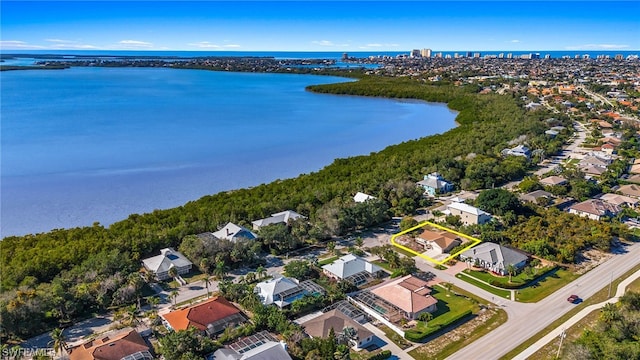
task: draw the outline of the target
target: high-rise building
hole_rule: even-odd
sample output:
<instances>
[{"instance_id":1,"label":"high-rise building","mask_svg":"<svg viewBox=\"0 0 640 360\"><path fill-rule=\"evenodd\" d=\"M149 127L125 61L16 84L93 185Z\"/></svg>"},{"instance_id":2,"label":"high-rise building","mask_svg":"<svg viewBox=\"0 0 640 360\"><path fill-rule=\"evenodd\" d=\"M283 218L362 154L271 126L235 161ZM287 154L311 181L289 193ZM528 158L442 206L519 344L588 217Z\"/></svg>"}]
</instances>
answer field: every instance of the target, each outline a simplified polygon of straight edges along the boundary
<instances>
[{"instance_id":1,"label":"high-rise building","mask_svg":"<svg viewBox=\"0 0 640 360\"><path fill-rule=\"evenodd\" d=\"M615 60L621 60L623 59L623 55L621 54L616 54L615 56Z\"/></svg>"},{"instance_id":2,"label":"high-rise building","mask_svg":"<svg viewBox=\"0 0 640 360\"><path fill-rule=\"evenodd\" d=\"M513 54L512 53L508 53L507 55L507 59L512 59L513 58Z\"/></svg>"},{"instance_id":3,"label":"high-rise building","mask_svg":"<svg viewBox=\"0 0 640 360\"><path fill-rule=\"evenodd\" d=\"M504 59L504 53L499 53L498 56L498 58L502 59L503 57Z\"/></svg>"},{"instance_id":4,"label":"high-rise building","mask_svg":"<svg viewBox=\"0 0 640 360\"><path fill-rule=\"evenodd\" d=\"M343 53L342 56L342 60L348 60L349 56L348 53Z\"/></svg>"},{"instance_id":5,"label":"high-rise building","mask_svg":"<svg viewBox=\"0 0 640 360\"><path fill-rule=\"evenodd\" d=\"M431 58L432 54L432 50L426 48L421 50L421 56L425 58Z\"/></svg>"},{"instance_id":6,"label":"high-rise building","mask_svg":"<svg viewBox=\"0 0 640 360\"><path fill-rule=\"evenodd\" d=\"M481 53L479 52L475 53L473 55L474 58L479 58L481 57Z\"/></svg>"},{"instance_id":7,"label":"high-rise building","mask_svg":"<svg viewBox=\"0 0 640 360\"><path fill-rule=\"evenodd\" d=\"M544 58L546 59L550 59L551 57L551 55L549 54L545 54Z\"/></svg>"},{"instance_id":8,"label":"high-rise building","mask_svg":"<svg viewBox=\"0 0 640 360\"><path fill-rule=\"evenodd\" d=\"M468 58L472 57L472 52L468 51L467 53L466 51L466 57Z\"/></svg>"},{"instance_id":9,"label":"high-rise building","mask_svg":"<svg viewBox=\"0 0 640 360\"><path fill-rule=\"evenodd\" d=\"M418 49L413 49L411 52L410 57L413 58L421 57L421 51Z\"/></svg>"}]
</instances>

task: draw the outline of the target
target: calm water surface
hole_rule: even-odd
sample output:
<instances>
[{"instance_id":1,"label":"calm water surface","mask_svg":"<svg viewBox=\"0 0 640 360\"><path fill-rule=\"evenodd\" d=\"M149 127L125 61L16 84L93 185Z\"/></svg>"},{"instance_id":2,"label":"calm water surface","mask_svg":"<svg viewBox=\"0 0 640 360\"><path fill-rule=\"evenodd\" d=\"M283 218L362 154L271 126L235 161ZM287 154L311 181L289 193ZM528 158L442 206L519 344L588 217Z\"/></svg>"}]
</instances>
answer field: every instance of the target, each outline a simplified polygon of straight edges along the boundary
<instances>
[{"instance_id":1,"label":"calm water surface","mask_svg":"<svg viewBox=\"0 0 640 360\"><path fill-rule=\"evenodd\" d=\"M306 85L349 81L341 78L306 75L236 73L144 68L73 68L59 71L11 71L1 73L1 236L18 235L91 224L95 221L108 225L132 214L173 207L219 191L256 185L321 169L336 158L370 153L395 143L443 132L453 127L455 114L443 105L372 98L313 94L304 90Z\"/></svg>"}]
</instances>

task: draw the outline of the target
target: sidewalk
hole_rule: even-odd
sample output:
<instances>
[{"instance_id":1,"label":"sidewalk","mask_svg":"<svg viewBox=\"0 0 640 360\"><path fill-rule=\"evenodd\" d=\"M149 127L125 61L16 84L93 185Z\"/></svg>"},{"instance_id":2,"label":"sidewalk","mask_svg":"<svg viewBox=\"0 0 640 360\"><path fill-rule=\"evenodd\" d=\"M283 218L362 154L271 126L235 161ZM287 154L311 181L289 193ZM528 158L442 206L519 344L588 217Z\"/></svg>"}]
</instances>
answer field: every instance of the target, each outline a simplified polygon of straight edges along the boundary
<instances>
[{"instance_id":1,"label":"sidewalk","mask_svg":"<svg viewBox=\"0 0 640 360\"><path fill-rule=\"evenodd\" d=\"M603 302L586 307L567 321L550 332L545 336L519 354L513 360L525 360L554 339L560 336L561 333L566 329L572 326L584 317L595 310L602 308L608 303L616 303L622 295L624 295L627 286L632 282L640 277L640 271L637 271L618 285L615 296Z\"/></svg>"}]
</instances>

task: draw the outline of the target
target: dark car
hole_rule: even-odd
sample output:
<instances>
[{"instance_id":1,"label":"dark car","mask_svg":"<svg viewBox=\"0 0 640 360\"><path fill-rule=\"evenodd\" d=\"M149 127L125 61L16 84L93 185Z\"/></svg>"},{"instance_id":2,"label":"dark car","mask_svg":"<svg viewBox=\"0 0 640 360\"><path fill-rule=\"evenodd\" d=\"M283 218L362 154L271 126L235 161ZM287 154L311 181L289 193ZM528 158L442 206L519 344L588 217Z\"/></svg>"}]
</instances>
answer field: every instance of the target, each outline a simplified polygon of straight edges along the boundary
<instances>
[{"instance_id":1,"label":"dark car","mask_svg":"<svg viewBox=\"0 0 640 360\"><path fill-rule=\"evenodd\" d=\"M580 299L579 296L575 295L571 295L567 300L568 301L571 303L575 303Z\"/></svg>"}]
</instances>

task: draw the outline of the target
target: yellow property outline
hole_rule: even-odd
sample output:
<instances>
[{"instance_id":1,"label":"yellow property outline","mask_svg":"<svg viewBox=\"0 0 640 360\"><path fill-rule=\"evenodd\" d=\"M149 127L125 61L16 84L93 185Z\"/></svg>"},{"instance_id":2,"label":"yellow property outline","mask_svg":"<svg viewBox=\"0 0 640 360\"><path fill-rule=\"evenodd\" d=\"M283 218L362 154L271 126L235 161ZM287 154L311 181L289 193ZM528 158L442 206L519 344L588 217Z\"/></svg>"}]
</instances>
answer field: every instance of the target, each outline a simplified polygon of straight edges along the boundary
<instances>
[{"instance_id":1,"label":"yellow property outline","mask_svg":"<svg viewBox=\"0 0 640 360\"><path fill-rule=\"evenodd\" d=\"M392 236L390 241L392 245L416 255L436 264L442 265L458 255L463 252L482 242L481 240L434 223L428 221L424 221L418 225L393 235ZM455 253L450 255L442 261L437 260L399 244L394 241L399 236L420 228L424 227L429 226L449 232L465 238L471 240L471 244L470 245Z\"/></svg>"}]
</instances>

